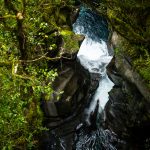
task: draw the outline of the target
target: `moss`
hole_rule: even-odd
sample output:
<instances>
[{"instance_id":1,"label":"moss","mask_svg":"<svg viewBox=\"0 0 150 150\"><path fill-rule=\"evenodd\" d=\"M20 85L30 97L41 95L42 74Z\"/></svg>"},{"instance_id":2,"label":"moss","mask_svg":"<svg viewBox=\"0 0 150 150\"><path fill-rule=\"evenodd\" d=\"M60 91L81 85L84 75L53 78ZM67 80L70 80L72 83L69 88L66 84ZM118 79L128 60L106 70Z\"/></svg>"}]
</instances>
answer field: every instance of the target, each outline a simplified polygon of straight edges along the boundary
<instances>
[{"instance_id":1,"label":"moss","mask_svg":"<svg viewBox=\"0 0 150 150\"><path fill-rule=\"evenodd\" d=\"M150 62L149 41L149 36L150 30L149 26L150 22L150 16L147 9L146 9L148 2L147 0L144 2L146 3L141 3L141 1L135 2L137 1L132 1L135 3L134 6L132 2L124 1L124 3L119 3L121 2L117 0L113 0L111 4L103 3L108 7L107 14L104 15L106 15L113 29L117 32L119 36L119 40L117 44L117 48L115 48L115 54L117 55L121 55L127 59L131 65L133 70L134 68L141 76L149 88L150 86ZM142 16L139 14L143 14Z\"/></svg>"},{"instance_id":2,"label":"moss","mask_svg":"<svg viewBox=\"0 0 150 150\"><path fill-rule=\"evenodd\" d=\"M65 52L70 53L74 53L78 51L79 49L79 43L83 38L84 37L80 35L76 35L71 31L66 31L68 30L61 32L62 37L63 35L64 44L63 48Z\"/></svg>"},{"instance_id":3,"label":"moss","mask_svg":"<svg viewBox=\"0 0 150 150\"><path fill-rule=\"evenodd\" d=\"M135 60L134 62L134 66L139 73L146 82L146 83L150 89L150 59L149 58L147 59L143 59L142 57L140 58Z\"/></svg>"},{"instance_id":4,"label":"moss","mask_svg":"<svg viewBox=\"0 0 150 150\"><path fill-rule=\"evenodd\" d=\"M148 49L142 45L136 45L129 42L129 41L122 37L119 37L120 39L119 43L115 49L115 55L118 56L116 55L121 55L128 59L129 62L132 67L132 69L133 69L138 72L143 79L149 88L150 86L150 54L148 53Z\"/></svg>"},{"instance_id":5,"label":"moss","mask_svg":"<svg viewBox=\"0 0 150 150\"><path fill-rule=\"evenodd\" d=\"M137 1L133 0L132 2L126 1L123 3L118 0L112 0L112 2L108 4L108 1L104 1L102 6L106 6L108 9L107 8L107 13L103 14L109 19L108 20L114 31L116 31L120 36L119 40L117 44L117 48L115 48L115 54L117 55L121 55L127 58L133 69L135 69L141 76L146 82L145 82L150 88L150 60L149 43L150 29L149 25L150 23L150 19L149 10L147 9L149 2L148 0L142 1ZM100 8L99 6L98 10L97 8L98 12L103 13Z\"/></svg>"}]
</instances>

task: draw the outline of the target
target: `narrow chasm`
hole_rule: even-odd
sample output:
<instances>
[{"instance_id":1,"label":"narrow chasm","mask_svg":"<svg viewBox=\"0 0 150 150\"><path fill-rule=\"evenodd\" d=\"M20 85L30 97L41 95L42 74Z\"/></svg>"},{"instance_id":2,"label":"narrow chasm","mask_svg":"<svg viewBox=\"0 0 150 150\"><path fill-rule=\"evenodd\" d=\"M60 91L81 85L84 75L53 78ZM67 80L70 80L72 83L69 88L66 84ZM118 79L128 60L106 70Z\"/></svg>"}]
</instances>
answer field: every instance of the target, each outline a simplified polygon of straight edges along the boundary
<instances>
[{"instance_id":1,"label":"narrow chasm","mask_svg":"<svg viewBox=\"0 0 150 150\"><path fill-rule=\"evenodd\" d=\"M42 149L46 150L134 150L143 150L148 147L149 139L149 122L148 118L149 112L148 106L144 97L134 83L121 74L122 69L126 73L124 67L119 68L120 62L114 55L113 49L110 45L108 38L110 33L107 20L93 11L81 6L78 17L73 25L73 30L75 34L79 34L84 36L84 39L81 44L78 53L70 60L60 59L61 66L58 69L58 76L53 83L54 90L58 92L63 91L58 102L56 93L51 95L53 101L42 101L42 107L46 117L44 124L49 130L44 132L43 135L41 145ZM128 63L124 60L123 67Z\"/></svg>"}]
</instances>

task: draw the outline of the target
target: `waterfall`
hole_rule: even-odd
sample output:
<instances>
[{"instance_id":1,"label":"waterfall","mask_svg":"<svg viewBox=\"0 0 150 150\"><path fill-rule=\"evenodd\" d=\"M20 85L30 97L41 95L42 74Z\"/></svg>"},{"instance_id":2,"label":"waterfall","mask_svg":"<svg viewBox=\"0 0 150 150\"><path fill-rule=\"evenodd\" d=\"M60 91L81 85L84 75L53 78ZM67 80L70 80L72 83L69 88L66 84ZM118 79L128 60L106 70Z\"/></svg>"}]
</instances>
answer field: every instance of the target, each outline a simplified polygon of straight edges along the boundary
<instances>
[{"instance_id":1,"label":"waterfall","mask_svg":"<svg viewBox=\"0 0 150 150\"><path fill-rule=\"evenodd\" d=\"M103 116L102 114L109 97L108 93L112 88L114 84L110 80L107 75L106 71L106 67L110 61L111 61L112 57L109 52L107 46L107 41L109 33L107 22L104 18L99 16L95 13L88 9L82 8L76 21L73 25L73 31L77 34L81 34L85 36L85 38L80 47L79 51L77 55L78 61L80 61L81 65L92 74L100 76L99 85L94 94L91 99L90 95L94 93L89 92L87 97L90 97L91 103L85 108L84 112L80 112L79 116L74 115L70 117L70 115L63 123L61 117L60 125L53 128L46 132L47 139L45 140L43 145L48 149L55 150L117 150L116 142L118 144L118 139L115 133L106 129L102 127L101 119ZM49 118L52 119L57 119L54 123L58 124L59 118ZM83 121L81 121L81 116L83 113L85 117ZM92 112L95 116L91 119ZM91 82L89 90L93 84ZM89 83L89 79L87 83ZM88 89L86 91L88 92ZM76 96L75 99L76 101ZM52 124L53 126L53 121Z\"/></svg>"},{"instance_id":2,"label":"waterfall","mask_svg":"<svg viewBox=\"0 0 150 150\"><path fill-rule=\"evenodd\" d=\"M85 109L86 119L85 121L90 125L90 120L89 122L90 114L95 110L97 103L98 100L99 104L99 113L101 113L105 106L107 102L109 97L108 93L112 88L114 84L113 83L108 77L106 71L106 66L108 65L112 58L113 57L109 55L107 46L106 42L108 38L108 34L107 21L97 15L89 10L81 10L81 11L77 20L73 25L73 29L76 34L81 34L85 36L85 38L80 47L79 51L77 55L78 59L83 67L89 71L91 73L96 73L100 74L101 78L99 82L99 86L96 91L93 97L89 107Z\"/></svg>"},{"instance_id":3,"label":"waterfall","mask_svg":"<svg viewBox=\"0 0 150 150\"><path fill-rule=\"evenodd\" d=\"M106 66L108 65L112 58L108 51L107 44L108 37L109 33L107 22L103 17L99 16L95 13L90 10L85 8L81 8L81 12L80 10L79 16L76 21L73 25L73 31L77 34L81 34L85 36L85 38L80 47L77 57L83 67L91 73L99 74L100 76L99 86L95 92L94 96L93 96L89 106L84 110L84 122L87 124L81 124L77 127L76 131L77 130L75 138L75 149L78 150L113 150L117 150L113 143L118 141L117 140L116 135L112 132L103 128L101 122L101 117L99 117L103 114L105 106L109 98L108 92L111 90L114 85L114 83L108 78L106 70ZM91 114L98 111L97 117L98 116L99 116L96 123L96 129L91 129L90 127L94 124L91 120Z\"/></svg>"}]
</instances>

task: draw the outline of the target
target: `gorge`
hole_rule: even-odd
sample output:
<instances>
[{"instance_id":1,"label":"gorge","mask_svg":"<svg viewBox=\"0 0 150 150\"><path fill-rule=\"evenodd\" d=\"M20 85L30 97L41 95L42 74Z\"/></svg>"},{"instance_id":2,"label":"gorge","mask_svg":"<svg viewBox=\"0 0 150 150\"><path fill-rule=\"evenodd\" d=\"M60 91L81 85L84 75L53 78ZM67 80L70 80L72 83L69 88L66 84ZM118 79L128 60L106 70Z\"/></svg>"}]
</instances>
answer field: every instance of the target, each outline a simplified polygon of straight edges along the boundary
<instances>
[{"instance_id":1,"label":"gorge","mask_svg":"<svg viewBox=\"0 0 150 150\"><path fill-rule=\"evenodd\" d=\"M47 0L40 0L35 1L31 0L5 0L0 2L0 97L0 149L5 150L30 150L34 149L49 150L150 150L150 145L150 43L150 0Z\"/></svg>"},{"instance_id":2,"label":"gorge","mask_svg":"<svg viewBox=\"0 0 150 150\"><path fill-rule=\"evenodd\" d=\"M133 83L125 78L118 69L118 60L120 63L119 57L113 55L114 53L112 48L108 44L108 37L109 33L107 21L105 19L89 9L82 7L80 10L79 15L76 21L73 25L73 29L76 34L83 34L85 37L77 54L77 58L73 63L77 61L76 67L73 69L78 75L80 71L80 82L78 78L73 81L66 81L68 82L62 90L65 89L63 94L60 100L56 106L57 111L66 114L67 109L69 108L70 117L65 117L67 121L62 121L62 124L56 123L56 130L54 126L51 132L52 136L49 137L49 141L56 141L50 144L47 149L58 149L69 150L74 149L78 150L89 149L98 150L102 149L107 150L141 149L142 150L146 147L148 147L149 131L148 127L149 125L149 121L144 119L146 114L148 114L149 110L145 108L147 104L143 102L144 98L140 92ZM75 93L67 93L67 85L70 91L72 87ZM64 101L64 98L68 99L68 103ZM60 105L67 106L61 108ZM69 85L73 83L74 87ZM77 90L79 87L83 90ZM70 75L69 71L66 76ZM123 63L127 63L125 59ZM61 110L65 108L65 112ZM55 140L51 139L55 136ZM58 87L62 82L57 85ZM51 130L51 126L49 126Z\"/></svg>"}]
</instances>

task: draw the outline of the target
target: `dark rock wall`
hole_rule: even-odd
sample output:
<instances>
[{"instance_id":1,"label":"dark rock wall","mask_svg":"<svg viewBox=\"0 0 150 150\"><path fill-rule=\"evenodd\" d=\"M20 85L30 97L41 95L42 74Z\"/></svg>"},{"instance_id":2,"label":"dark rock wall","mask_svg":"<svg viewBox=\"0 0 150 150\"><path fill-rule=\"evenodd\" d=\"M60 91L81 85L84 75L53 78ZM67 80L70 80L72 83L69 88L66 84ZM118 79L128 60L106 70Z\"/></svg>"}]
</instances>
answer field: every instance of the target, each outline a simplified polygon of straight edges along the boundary
<instances>
[{"instance_id":1,"label":"dark rock wall","mask_svg":"<svg viewBox=\"0 0 150 150\"><path fill-rule=\"evenodd\" d=\"M51 95L51 99L48 101L43 100L42 103L42 107L45 114L45 118L44 125L45 126L50 130L48 131L43 133L44 135L43 136L47 137L47 139L41 140L41 147L45 149L51 148L52 150L57 149L62 149L61 145L63 140L63 144L66 149L66 150L70 150L72 149L74 134L76 126L82 122L84 117L84 108L88 105L98 86L100 77L98 74L89 74L89 72L82 67L76 59L69 60L65 59L60 60L61 65L57 68L58 70L58 76L55 80L53 85L54 89L55 92ZM63 91L61 95L57 94L60 92ZM51 141L54 141L52 145ZM59 95L59 99L58 101L58 97Z\"/></svg>"},{"instance_id":2,"label":"dark rock wall","mask_svg":"<svg viewBox=\"0 0 150 150\"><path fill-rule=\"evenodd\" d=\"M124 63L118 63L118 58L113 58L112 62L109 64L108 69L108 74L110 78L114 83L115 85L109 94L109 101L106 106L105 108L106 114L106 124L108 128L112 130L116 133L123 139L127 141L127 145L128 145L126 149L137 149L144 150L149 145L147 141L150 137L150 104L149 100L146 95L147 94L143 95L141 88L138 87L140 81L130 72L132 72L132 68L126 68L127 60L123 59Z\"/></svg>"}]
</instances>

